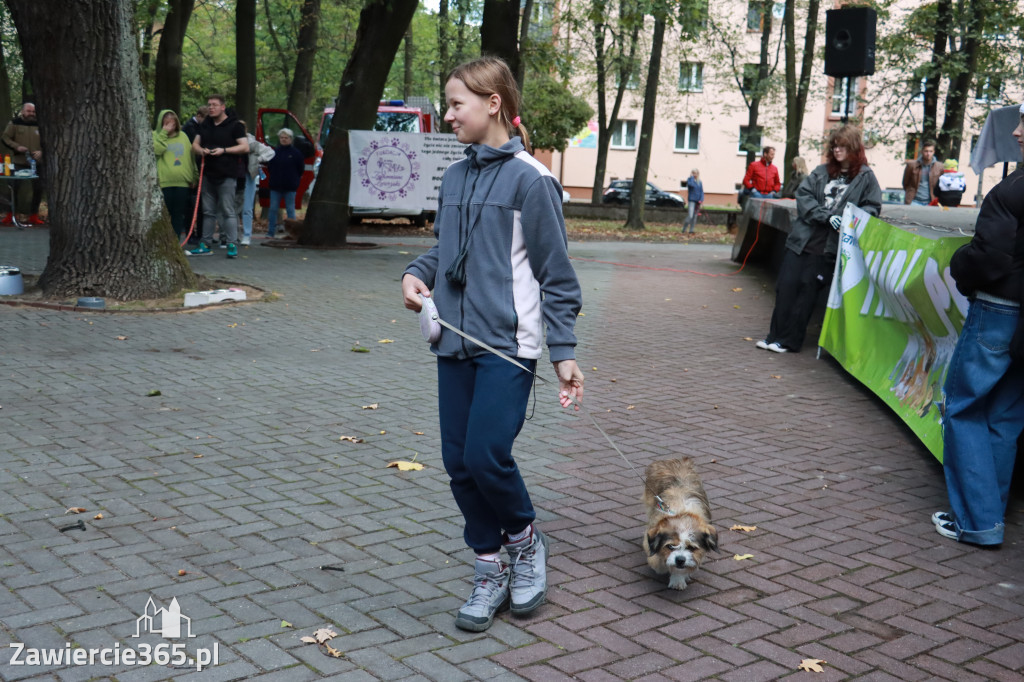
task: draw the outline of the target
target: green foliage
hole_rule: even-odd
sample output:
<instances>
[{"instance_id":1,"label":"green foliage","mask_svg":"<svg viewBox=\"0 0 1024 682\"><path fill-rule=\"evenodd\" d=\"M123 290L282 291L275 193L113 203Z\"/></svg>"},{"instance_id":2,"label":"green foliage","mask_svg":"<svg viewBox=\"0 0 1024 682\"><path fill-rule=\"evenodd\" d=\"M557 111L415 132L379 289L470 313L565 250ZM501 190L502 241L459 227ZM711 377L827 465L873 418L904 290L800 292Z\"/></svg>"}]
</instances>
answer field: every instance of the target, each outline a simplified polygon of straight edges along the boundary
<instances>
[{"instance_id":1,"label":"green foliage","mask_svg":"<svg viewBox=\"0 0 1024 682\"><path fill-rule=\"evenodd\" d=\"M565 85L547 73L533 73L524 84L522 120L529 133L533 146L538 149L550 149L564 151L570 138L586 125L594 111L585 100L572 94Z\"/></svg>"}]
</instances>

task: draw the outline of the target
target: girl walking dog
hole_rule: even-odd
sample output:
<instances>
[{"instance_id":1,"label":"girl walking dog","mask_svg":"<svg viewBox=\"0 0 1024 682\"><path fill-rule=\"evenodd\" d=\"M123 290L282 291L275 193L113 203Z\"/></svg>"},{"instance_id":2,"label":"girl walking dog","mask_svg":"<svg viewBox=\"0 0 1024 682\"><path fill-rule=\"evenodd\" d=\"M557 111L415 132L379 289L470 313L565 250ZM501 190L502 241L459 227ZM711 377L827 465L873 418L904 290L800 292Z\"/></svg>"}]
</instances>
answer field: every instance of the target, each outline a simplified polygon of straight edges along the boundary
<instances>
[{"instance_id":1,"label":"girl walking dog","mask_svg":"<svg viewBox=\"0 0 1024 682\"><path fill-rule=\"evenodd\" d=\"M568 257L566 232L561 209L561 188L550 172L528 153L528 134L519 121L520 95L509 67L499 59L483 58L460 65L450 74L445 91L448 108L445 118L461 143L467 143L466 158L452 164L443 175L434 232L439 242L408 266L402 280L405 307L419 312L422 297L432 296L441 318L515 359L535 373L545 339L559 382L559 401L566 408L583 395L584 378L576 363L574 325L582 304L580 287ZM476 555L473 593L457 614L455 626L468 631L484 631L491 625L496 612L510 606L514 615L528 615L543 603L547 590L546 567L548 540L534 524L535 512L511 449L523 424L534 375L445 329L431 348L438 357L438 393L443 462L450 479L451 491L465 519L464 539Z\"/></svg>"}]
</instances>

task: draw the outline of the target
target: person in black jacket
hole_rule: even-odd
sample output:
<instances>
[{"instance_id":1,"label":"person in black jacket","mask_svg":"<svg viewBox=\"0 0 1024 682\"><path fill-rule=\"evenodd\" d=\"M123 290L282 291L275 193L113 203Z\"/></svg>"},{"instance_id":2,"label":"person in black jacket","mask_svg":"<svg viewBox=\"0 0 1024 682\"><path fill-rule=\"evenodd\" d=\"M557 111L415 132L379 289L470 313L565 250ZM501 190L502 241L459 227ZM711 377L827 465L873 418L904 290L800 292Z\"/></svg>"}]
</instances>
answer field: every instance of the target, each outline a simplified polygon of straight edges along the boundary
<instances>
[{"instance_id":1,"label":"person in black jacket","mask_svg":"<svg viewBox=\"0 0 1024 682\"><path fill-rule=\"evenodd\" d=\"M279 145L274 148L275 155L268 164L268 169L270 196L270 206L268 221L268 238L276 238L278 212L283 199L287 217L295 219L295 206L296 192L301 183L301 179L305 169L304 154L293 145L294 133L288 128L282 128L278 133Z\"/></svg>"},{"instance_id":2,"label":"person in black jacket","mask_svg":"<svg viewBox=\"0 0 1024 682\"><path fill-rule=\"evenodd\" d=\"M830 132L826 163L817 167L801 183L796 192L797 218L785 244L786 250L777 281L776 298L768 335L756 343L756 347L780 353L795 352L801 350L820 290L832 282L838 246L838 232L845 205L852 204L875 216L879 215L881 207L881 189L873 172L867 164L860 130L852 125L844 125Z\"/></svg>"},{"instance_id":3,"label":"person in black jacket","mask_svg":"<svg viewBox=\"0 0 1024 682\"><path fill-rule=\"evenodd\" d=\"M1024 428L1024 319L1021 315L1021 305L1024 300L1024 170L1018 169L1000 182L986 196L979 213L973 238L953 255L949 268L959 291L970 299L968 312L946 374L943 425L944 450L943 461L950 510L933 513L932 520L938 533L953 540L984 546L1001 545L1004 534L1004 518L1017 451L1017 441ZM1020 106L1021 119L1014 132L1024 159L1024 105Z\"/></svg>"}]
</instances>

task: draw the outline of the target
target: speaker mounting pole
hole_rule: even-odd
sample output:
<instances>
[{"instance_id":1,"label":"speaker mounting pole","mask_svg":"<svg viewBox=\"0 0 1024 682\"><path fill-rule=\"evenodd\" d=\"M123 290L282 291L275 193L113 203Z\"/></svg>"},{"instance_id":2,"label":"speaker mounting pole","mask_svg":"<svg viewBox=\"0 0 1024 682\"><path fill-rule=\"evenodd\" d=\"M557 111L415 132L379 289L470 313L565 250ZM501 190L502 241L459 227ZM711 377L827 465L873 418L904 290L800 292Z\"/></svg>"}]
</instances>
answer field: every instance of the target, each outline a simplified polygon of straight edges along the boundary
<instances>
[{"instance_id":1,"label":"speaker mounting pole","mask_svg":"<svg viewBox=\"0 0 1024 682\"><path fill-rule=\"evenodd\" d=\"M850 77L846 77L845 99L845 103L843 115L841 121L844 125L848 122L851 104L851 87L854 79Z\"/></svg>"}]
</instances>

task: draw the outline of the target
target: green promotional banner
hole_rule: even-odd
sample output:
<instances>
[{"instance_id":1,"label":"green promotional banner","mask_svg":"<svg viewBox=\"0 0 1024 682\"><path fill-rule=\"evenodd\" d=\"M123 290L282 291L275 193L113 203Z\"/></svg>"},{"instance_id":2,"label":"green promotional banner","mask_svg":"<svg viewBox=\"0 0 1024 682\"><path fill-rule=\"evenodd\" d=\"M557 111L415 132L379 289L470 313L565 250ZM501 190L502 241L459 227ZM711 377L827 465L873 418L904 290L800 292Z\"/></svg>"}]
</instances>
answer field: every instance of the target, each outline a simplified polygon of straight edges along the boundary
<instances>
[{"instance_id":1,"label":"green promotional banner","mask_svg":"<svg viewBox=\"0 0 1024 682\"><path fill-rule=\"evenodd\" d=\"M851 206L844 211L839 253L819 345L828 351L847 371L881 398L914 432L937 459L942 462L941 408L946 371L967 312L968 300L958 292L948 269L952 254L970 239L966 237L930 238L904 231Z\"/></svg>"}]
</instances>

